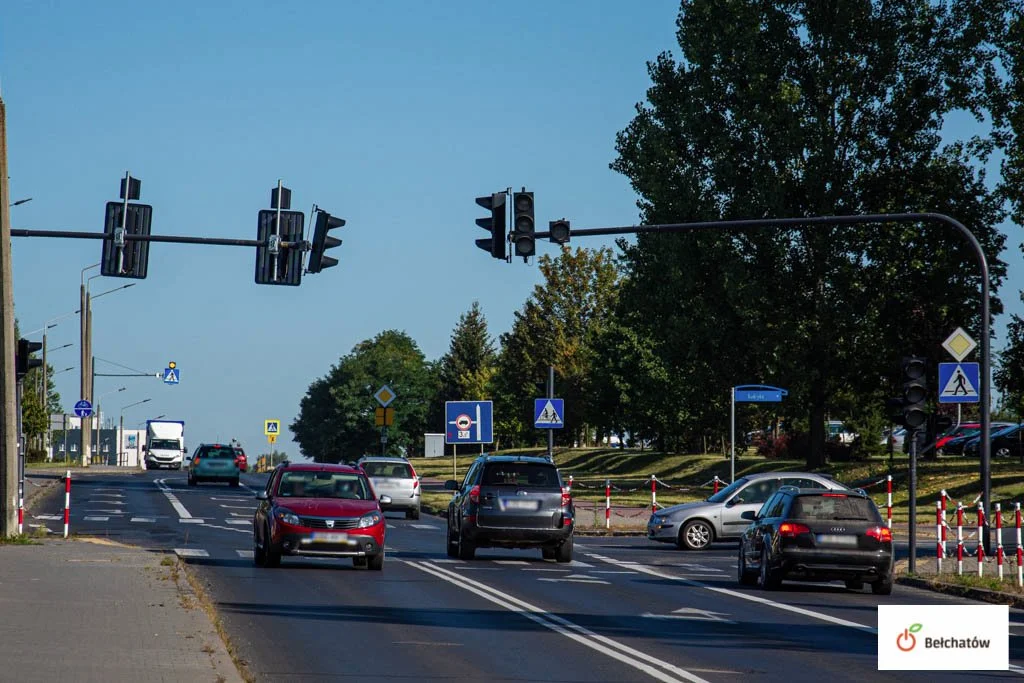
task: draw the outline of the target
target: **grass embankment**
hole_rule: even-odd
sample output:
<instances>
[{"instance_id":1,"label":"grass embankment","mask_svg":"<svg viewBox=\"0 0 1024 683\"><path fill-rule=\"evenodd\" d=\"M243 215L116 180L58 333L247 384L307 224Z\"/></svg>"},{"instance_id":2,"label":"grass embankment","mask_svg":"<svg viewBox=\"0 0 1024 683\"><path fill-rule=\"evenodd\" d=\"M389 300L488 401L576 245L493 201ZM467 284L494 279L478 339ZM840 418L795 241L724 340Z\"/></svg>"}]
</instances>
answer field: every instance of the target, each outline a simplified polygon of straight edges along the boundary
<instances>
[{"instance_id":1,"label":"grass embankment","mask_svg":"<svg viewBox=\"0 0 1024 683\"><path fill-rule=\"evenodd\" d=\"M571 474L574 479L573 495L576 500L604 504L604 484L606 479L612 481L612 506L647 506L651 504L650 478L652 474L673 489L657 485L657 502L664 506L704 499L713 492L709 483L716 475L724 482L729 480L730 460L720 455L668 454L660 452L612 449L556 449L555 462L566 481ZM920 460L918 464L918 523L935 524L935 502L944 488L948 492L951 522L955 521L955 501L963 501L966 509L981 492L979 462L975 459L948 457L933 461ZM834 463L819 470L848 485L864 487L884 512L886 496L884 477L890 473L888 456L863 461ZM1013 502L1024 501L1024 467L1018 461L992 461L992 500L1001 504L1004 518L1012 517ZM893 459L893 517L896 522L908 522L909 478L907 457L903 455ZM736 477L767 471L807 471L804 461L771 460L748 453L736 457ZM444 479L453 479L452 457L415 458L410 461L420 476ZM449 492L424 492L424 503L436 509L443 509L450 498ZM468 454L457 457L457 479L461 479L478 454ZM965 526L976 522L976 506L971 515L965 514ZM540 453L537 449L507 452Z\"/></svg>"}]
</instances>

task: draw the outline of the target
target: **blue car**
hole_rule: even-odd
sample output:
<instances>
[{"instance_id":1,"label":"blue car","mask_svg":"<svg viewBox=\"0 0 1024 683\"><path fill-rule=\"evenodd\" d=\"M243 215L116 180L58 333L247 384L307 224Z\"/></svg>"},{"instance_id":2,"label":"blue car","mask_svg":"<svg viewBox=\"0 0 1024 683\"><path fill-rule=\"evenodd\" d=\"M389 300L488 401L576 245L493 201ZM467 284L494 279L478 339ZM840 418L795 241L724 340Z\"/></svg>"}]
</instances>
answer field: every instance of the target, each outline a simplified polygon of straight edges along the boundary
<instances>
[{"instance_id":1,"label":"blue car","mask_svg":"<svg viewBox=\"0 0 1024 683\"><path fill-rule=\"evenodd\" d=\"M993 458L1020 457L1024 443L1024 436L1023 425L1017 424L992 429L990 453ZM967 456L978 457L980 449L980 435L976 433L963 445L963 454Z\"/></svg>"},{"instance_id":2,"label":"blue car","mask_svg":"<svg viewBox=\"0 0 1024 683\"><path fill-rule=\"evenodd\" d=\"M204 481L226 482L233 487L239 486L240 469L237 463L235 450L232 445L212 444L202 444L196 450L191 457L187 458L188 466L188 485L193 486Z\"/></svg>"}]
</instances>

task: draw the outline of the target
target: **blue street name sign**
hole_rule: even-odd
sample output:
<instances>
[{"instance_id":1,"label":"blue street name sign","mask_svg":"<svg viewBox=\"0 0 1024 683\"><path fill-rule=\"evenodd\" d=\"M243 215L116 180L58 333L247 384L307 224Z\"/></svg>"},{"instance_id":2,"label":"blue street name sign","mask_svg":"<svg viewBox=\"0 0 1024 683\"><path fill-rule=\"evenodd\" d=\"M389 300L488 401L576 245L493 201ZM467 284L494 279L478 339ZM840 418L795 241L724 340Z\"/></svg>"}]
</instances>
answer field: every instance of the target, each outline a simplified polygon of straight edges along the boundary
<instances>
[{"instance_id":1,"label":"blue street name sign","mask_svg":"<svg viewBox=\"0 0 1024 683\"><path fill-rule=\"evenodd\" d=\"M742 385L734 387L734 400L737 402L781 402L784 396L788 394L787 390L776 387L761 385Z\"/></svg>"},{"instance_id":2,"label":"blue street name sign","mask_svg":"<svg viewBox=\"0 0 1024 683\"><path fill-rule=\"evenodd\" d=\"M493 443L493 402L489 401L448 401L445 405L445 426L446 444L486 444Z\"/></svg>"}]
</instances>

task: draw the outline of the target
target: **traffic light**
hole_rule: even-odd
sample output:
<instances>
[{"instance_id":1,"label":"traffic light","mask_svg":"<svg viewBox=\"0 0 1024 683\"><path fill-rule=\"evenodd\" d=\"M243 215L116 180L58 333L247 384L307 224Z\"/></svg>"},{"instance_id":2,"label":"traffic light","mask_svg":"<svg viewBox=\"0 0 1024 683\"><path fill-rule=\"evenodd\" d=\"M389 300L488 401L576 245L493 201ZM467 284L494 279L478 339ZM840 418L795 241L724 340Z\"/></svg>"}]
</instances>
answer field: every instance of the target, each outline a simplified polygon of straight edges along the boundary
<instances>
[{"instance_id":1,"label":"traffic light","mask_svg":"<svg viewBox=\"0 0 1024 683\"><path fill-rule=\"evenodd\" d=\"M891 398L886 400L886 413L890 422L895 425L906 427L903 410L904 406L904 398Z\"/></svg>"},{"instance_id":2,"label":"traffic light","mask_svg":"<svg viewBox=\"0 0 1024 683\"><path fill-rule=\"evenodd\" d=\"M513 232L513 239L515 246L515 255L525 257L535 255L535 238L534 196L533 192L522 191L513 193L513 207L514 211Z\"/></svg>"},{"instance_id":3,"label":"traffic light","mask_svg":"<svg viewBox=\"0 0 1024 683\"><path fill-rule=\"evenodd\" d=\"M567 244L570 240L570 222L566 218L549 222L550 241L557 244Z\"/></svg>"},{"instance_id":4,"label":"traffic light","mask_svg":"<svg viewBox=\"0 0 1024 683\"><path fill-rule=\"evenodd\" d=\"M506 202L507 198L505 192L498 192L491 195L476 198L476 203L491 212L491 216L476 219L476 224L491 233L489 238L478 239L474 242L478 247L487 251L495 258L503 260L507 259L507 225Z\"/></svg>"},{"instance_id":5,"label":"traffic light","mask_svg":"<svg viewBox=\"0 0 1024 683\"><path fill-rule=\"evenodd\" d=\"M342 240L329 236L328 232L332 229L342 227L347 223L344 219L334 217L322 210L317 209L317 216L309 261L307 268L307 273L319 273L322 269L332 267L338 264L338 260L324 255L325 250L342 245Z\"/></svg>"},{"instance_id":6,"label":"traffic light","mask_svg":"<svg viewBox=\"0 0 1024 683\"><path fill-rule=\"evenodd\" d=\"M104 225L105 236L102 245L101 272L102 276L143 279L147 276L148 264L149 241L124 240L124 235L151 235L152 206L139 204L118 202L107 202ZM138 197L138 188L133 186L134 197ZM124 221L126 205L128 210ZM132 178L133 183L138 181Z\"/></svg>"},{"instance_id":7,"label":"traffic light","mask_svg":"<svg viewBox=\"0 0 1024 683\"><path fill-rule=\"evenodd\" d=\"M42 348L42 343L38 342L33 342L23 338L18 340L16 352L16 376L18 380L24 379L30 369L42 366L42 360L29 357L34 353Z\"/></svg>"},{"instance_id":8,"label":"traffic light","mask_svg":"<svg viewBox=\"0 0 1024 683\"><path fill-rule=\"evenodd\" d=\"M926 373L926 358L912 356L904 358L901 363L903 379L903 398L904 402L902 410L905 425L910 429L917 429L925 425L928 418L925 403L927 394Z\"/></svg>"},{"instance_id":9,"label":"traffic light","mask_svg":"<svg viewBox=\"0 0 1024 683\"><path fill-rule=\"evenodd\" d=\"M255 270L255 283L260 284L287 285L297 286L301 283L303 252L303 235L304 213L295 211L260 210L258 217L257 239L268 244L257 248ZM280 213L279 229L276 235L274 230L276 223ZM282 242L288 245L282 247Z\"/></svg>"}]
</instances>

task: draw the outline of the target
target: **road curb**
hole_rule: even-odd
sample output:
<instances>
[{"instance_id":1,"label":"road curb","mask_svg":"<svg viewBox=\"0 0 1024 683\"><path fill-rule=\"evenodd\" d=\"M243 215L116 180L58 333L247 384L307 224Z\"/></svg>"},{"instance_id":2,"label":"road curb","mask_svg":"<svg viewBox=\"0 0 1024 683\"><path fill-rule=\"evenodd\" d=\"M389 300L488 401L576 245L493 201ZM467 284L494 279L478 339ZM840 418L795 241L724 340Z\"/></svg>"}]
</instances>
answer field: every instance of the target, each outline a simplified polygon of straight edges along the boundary
<instances>
[{"instance_id":1,"label":"road curb","mask_svg":"<svg viewBox=\"0 0 1024 683\"><path fill-rule=\"evenodd\" d=\"M1024 596L986 589L959 585L916 577L904 576L897 576L895 582L899 584L914 587L944 594L957 596L995 604L1005 604L1018 609L1024 609Z\"/></svg>"}]
</instances>

